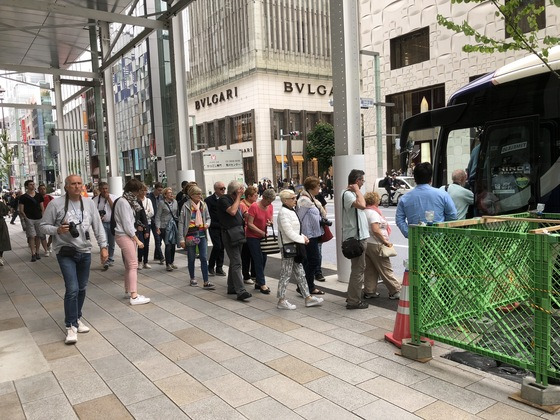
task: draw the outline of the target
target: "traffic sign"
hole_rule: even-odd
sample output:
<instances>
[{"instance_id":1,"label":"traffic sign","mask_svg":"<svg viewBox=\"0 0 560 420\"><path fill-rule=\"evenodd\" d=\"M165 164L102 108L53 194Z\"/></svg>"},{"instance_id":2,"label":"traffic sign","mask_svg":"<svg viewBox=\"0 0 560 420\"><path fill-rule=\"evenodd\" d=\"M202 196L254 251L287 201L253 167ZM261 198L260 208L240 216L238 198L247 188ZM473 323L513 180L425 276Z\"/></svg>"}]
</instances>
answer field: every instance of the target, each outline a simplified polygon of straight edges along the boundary
<instances>
[{"instance_id":1,"label":"traffic sign","mask_svg":"<svg viewBox=\"0 0 560 420\"><path fill-rule=\"evenodd\" d=\"M46 139L29 139L27 143L31 146L47 146L48 143Z\"/></svg>"}]
</instances>

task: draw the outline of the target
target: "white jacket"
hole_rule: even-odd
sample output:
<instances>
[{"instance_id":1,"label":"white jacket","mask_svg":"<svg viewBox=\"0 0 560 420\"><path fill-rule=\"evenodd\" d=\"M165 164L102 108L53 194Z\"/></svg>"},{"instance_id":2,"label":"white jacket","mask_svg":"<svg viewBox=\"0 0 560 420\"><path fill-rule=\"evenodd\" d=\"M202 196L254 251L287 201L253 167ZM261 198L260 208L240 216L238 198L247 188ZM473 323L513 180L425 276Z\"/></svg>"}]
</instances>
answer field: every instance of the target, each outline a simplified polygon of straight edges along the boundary
<instances>
[{"instance_id":1,"label":"white jacket","mask_svg":"<svg viewBox=\"0 0 560 420\"><path fill-rule=\"evenodd\" d=\"M152 203L152 201L147 197L145 197L141 202L146 214L149 225L153 216L154 218L154 209Z\"/></svg>"},{"instance_id":2,"label":"white jacket","mask_svg":"<svg viewBox=\"0 0 560 420\"><path fill-rule=\"evenodd\" d=\"M295 242L305 244L304 234L300 234L300 222L296 212L282 206L278 213L277 224L279 235L279 244L281 248L283 243L291 243Z\"/></svg>"}]
</instances>

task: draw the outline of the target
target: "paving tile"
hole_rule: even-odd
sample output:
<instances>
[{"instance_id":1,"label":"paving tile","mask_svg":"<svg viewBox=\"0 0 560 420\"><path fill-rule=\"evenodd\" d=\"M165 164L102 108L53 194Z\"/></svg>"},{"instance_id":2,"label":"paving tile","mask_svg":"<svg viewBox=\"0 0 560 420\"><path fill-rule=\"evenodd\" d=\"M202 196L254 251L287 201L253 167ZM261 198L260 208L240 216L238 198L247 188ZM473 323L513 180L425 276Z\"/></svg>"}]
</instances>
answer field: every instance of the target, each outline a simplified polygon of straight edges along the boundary
<instances>
[{"instance_id":1,"label":"paving tile","mask_svg":"<svg viewBox=\"0 0 560 420\"><path fill-rule=\"evenodd\" d=\"M254 340L249 342L240 344L235 346L238 350L252 357L256 355L261 362L266 362L281 357L283 357L287 354L273 346L269 345L261 341L257 340Z\"/></svg>"},{"instance_id":2,"label":"paving tile","mask_svg":"<svg viewBox=\"0 0 560 420\"><path fill-rule=\"evenodd\" d=\"M362 350L369 352L373 354L385 357L385 358L404 365L409 365L413 363L419 363L401 356L400 354L400 350L394 345L384 341L379 341L363 346Z\"/></svg>"},{"instance_id":3,"label":"paving tile","mask_svg":"<svg viewBox=\"0 0 560 420\"><path fill-rule=\"evenodd\" d=\"M354 411L355 414L366 420L390 419L407 420L412 420L421 418L382 399L379 399ZM444 418L447 420L451 419L456 420L455 418L450 415Z\"/></svg>"},{"instance_id":4,"label":"paving tile","mask_svg":"<svg viewBox=\"0 0 560 420\"><path fill-rule=\"evenodd\" d=\"M57 327L45 330L32 332L31 334L36 344L39 346L46 344L58 342L62 342L64 340L65 336L64 332L57 326Z\"/></svg>"},{"instance_id":5,"label":"paving tile","mask_svg":"<svg viewBox=\"0 0 560 420\"><path fill-rule=\"evenodd\" d=\"M90 400L105 396L106 395L111 394L111 391L97 373L83 373L77 369L75 376L59 382L67 397L72 405L78 404Z\"/></svg>"},{"instance_id":6,"label":"paving tile","mask_svg":"<svg viewBox=\"0 0 560 420\"><path fill-rule=\"evenodd\" d=\"M377 377L377 374L369 370L349 362L338 357L332 356L332 357L314 362L313 365L326 372L351 384L355 385Z\"/></svg>"},{"instance_id":7,"label":"paving tile","mask_svg":"<svg viewBox=\"0 0 560 420\"><path fill-rule=\"evenodd\" d=\"M385 317L375 317L364 321L367 323L373 326L381 328L392 332L394 328L395 322L394 316L391 320Z\"/></svg>"},{"instance_id":8,"label":"paving tile","mask_svg":"<svg viewBox=\"0 0 560 420\"><path fill-rule=\"evenodd\" d=\"M93 335L90 336L91 332L80 338L77 347L82 355L88 360L91 361L109 356L119 354L118 350L109 342L103 337L98 335L95 336Z\"/></svg>"},{"instance_id":9,"label":"paving tile","mask_svg":"<svg viewBox=\"0 0 560 420\"><path fill-rule=\"evenodd\" d=\"M539 416L533 415L516 408L507 405L499 402L492 406L478 413L477 416L484 419L493 420L508 420L512 419L521 420L535 420L541 417Z\"/></svg>"},{"instance_id":10,"label":"paving tile","mask_svg":"<svg viewBox=\"0 0 560 420\"><path fill-rule=\"evenodd\" d=\"M385 337L385 333L392 332L392 330L388 330L381 328L376 328L362 333L363 335L374 339L375 340L379 341L383 341Z\"/></svg>"},{"instance_id":11,"label":"paving tile","mask_svg":"<svg viewBox=\"0 0 560 420\"><path fill-rule=\"evenodd\" d=\"M194 347L201 353L214 360L218 362L222 362L226 360L239 357L243 355L243 353L231 346L221 341L213 341L211 342L203 343Z\"/></svg>"},{"instance_id":12,"label":"paving tile","mask_svg":"<svg viewBox=\"0 0 560 420\"><path fill-rule=\"evenodd\" d=\"M216 395L235 408L240 406L265 397L266 395L253 385L239 377L230 373L229 374L216 378L210 379L202 383Z\"/></svg>"},{"instance_id":13,"label":"paving tile","mask_svg":"<svg viewBox=\"0 0 560 420\"><path fill-rule=\"evenodd\" d=\"M481 375L459 370L453 365L448 364L442 361L445 359L437 358L438 359L433 359L426 363L414 362L408 366L411 368L417 370L429 375L461 387L465 387L479 381L483 378Z\"/></svg>"},{"instance_id":14,"label":"paving tile","mask_svg":"<svg viewBox=\"0 0 560 420\"><path fill-rule=\"evenodd\" d=\"M175 362L181 360L187 359L201 354L198 350L181 340L178 339L173 341L159 344L160 345L155 346L161 353L168 357L171 361Z\"/></svg>"},{"instance_id":15,"label":"paving tile","mask_svg":"<svg viewBox=\"0 0 560 420\"><path fill-rule=\"evenodd\" d=\"M224 323L240 331L245 332L256 329L262 326L257 322L242 316L233 313L229 313L232 315L230 317L223 320Z\"/></svg>"},{"instance_id":16,"label":"paving tile","mask_svg":"<svg viewBox=\"0 0 560 420\"><path fill-rule=\"evenodd\" d=\"M294 330L288 331L286 334L294 338L304 342L310 345L319 346L335 341L335 338L327 336L323 333L317 332L309 328L303 328Z\"/></svg>"},{"instance_id":17,"label":"paving tile","mask_svg":"<svg viewBox=\"0 0 560 420\"><path fill-rule=\"evenodd\" d=\"M27 420L39 420L50 419L65 420L76 419L78 418L73 408L68 401L64 394L59 394L23 404L23 409Z\"/></svg>"},{"instance_id":18,"label":"paving tile","mask_svg":"<svg viewBox=\"0 0 560 420\"><path fill-rule=\"evenodd\" d=\"M266 363L269 367L277 371L301 384L309 382L328 375L327 373L301 360L290 355L270 361Z\"/></svg>"},{"instance_id":19,"label":"paving tile","mask_svg":"<svg viewBox=\"0 0 560 420\"><path fill-rule=\"evenodd\" d=\"M91 364L96 371L105 381L129 375L133 373L138 373L137 368L121 354L116 354L108 356L91 361Z\"/></svg>"},{"instance_id":20,"label":"paving tile","mask_svg":"<svg viewBox=\"0 0 560 420\"><path fill-rule=\"evenodd\" d=\"M242 356L221 362L221 365L238 376L250 383L251 383L270 377L277 375L276 371L270 368L265 364L252 357L243 354Z\"/></svg>"},{"instance_id":21,"label":"paving tile","mask_svg":"<svg viewBox=\"0 0 560 420\"><path fill-rule=\"evenodd\" d=\"M229 374L229 371L220 365L204 355L200 355L176 362L183 370L201 382Z\"/></svg>"},{"instance_id":22,"label":"paving tile","mask_svg":"<svg viewBox=\"0 0 560 420\"><path fill-rule=\"evenodd\" d=\"M143 375L139 373L135 373L127 376L123 376L113 379L107 381L107 385L111 388L114 393L120 400L126 406L160 395L161 393L158 388Z\"/></svg>"},{"instance_id":23,"label":"paving tile","mask_svg":"<svg viewBox=\"0 0 560 420\"><path fill-rule=\"evenodd\" d=\"M188 328L183 330L175 331L173 334L180 339L186 343L192 346L216 340L213 336L195 327L191 327L193 328Z\"/></svg>"},{"instance_id":24,"label":"paving tile","mask_svg":"<svg viewBox=\"0 0 560 420\"><path fill-rule=\"evenodd\" d=\"M338 340L352 345L358 347L360 347L376 342L376 340L362 334L347 330L343 328L337 328L324 332L324 334L337 339Z\"/></svg>"},{"instance_id":25,"label":"paving tile","mask_svg":"<svg viewBox=\"0 0 560 420\"><path fill-rule=\"evenodd\" d=\"M479 417L453 406L442 401L437 401L415 412L416 415L424 419L435 420L447 420L452 418L454 420L471 420L475 419Z\"/></svg>"},{"instance_id":26,"label":"paving tile","mask_svg":"<svg viewBox=\"0 0 560 420\"><path fill-rule=\"evenodd\" d=\"M338 378L329 375L305 384L306 387L322 397L350 411L353 411L378 399L371 394L356 387Z\"/></svg>"},{"instance_id":27,"label":"paving tile","mask_svg":"<svg viewBox=\"0 0 560 420\"><path fill-rule=\"evenodd\" d=\"M0 409L1 417L5 419L16 420L25 420L25 417L20 401L16 392L12 392L8 393L0 393Z\"/></svg>"},{"instance_id":28,"label":"paving tile","mask_svg":"<svg viewBox=\"0 0 560 420\"><path fill-rule=\"evenodd\" d=\"M352 363L359 364L377 357L376 354L373 354L370 352L354 346L353 345L336 340L319 346L319 348L325 351L348 361Z\"/></svg>"},{"instance_id":29,"label":"paving tile","mask_svg":"<svg viewBox=\"0 0 560 420\"><path fill-rule=\"evenodd\" d=\"M181 373L181 374L165 378L154 382L155 385L176 404L179 406L186 405L198 400L207 398L213 395L212 392L198 381L186 373Z\"/></svg>"},{"instance_id":30,"label":"paving tile","mask_svg":"<svg viewBox=\"0 0 560 420\"><path fill-rule=\"evenodd\" d=\"M410 412L413 412L436 401L437 400L421 392L417 391L386 378L380 376L358 385L358 387L401 408Z\"/></svg>"},{"instance_id":31,"label":"paving tile","mask_svg":"<svg viewBox=\"0 0 560 420\"><path fill-rule=\"evenodd\" d=\"M359 417L347 410L325 399L321 399L293 410L307 420L322 420L330 418L340 420L348 420L359 419Z\"/></svg>"},{"instance_id":32,"label":"paving tile","mask_svg":"<svg viewBox=\"0 0 560 420\"><path fill-rule=\"evenodd\" d=\"M12 393L16 391L14 384L12 381L6 381L4 382L0 382L0 396Z\"/></svg>"},{"instance_id":33,"label":"paving tile","mask_svg":"<svg viewBox=\"0 0 560 420\"><path fill-rule=\"evenodd\" d=\"M199 400L187 405L181 406L181 408L190 418L198 420L215 420L219 419L228 420L242 420L246 418L217 396L213 396L202 400Z\"/></svg>"},{"instance_id":34,"label":"paving tile","mask_svg":"<svg viewBox=\"0 0 560 420\"><path fill-rule=\"evenodd\" d=\"M266 418L272 417L276 419L289 420L297 420L303 418L287 407L275 400L269 397L266 397L245 405L238 408L238 411L244 415L248 419L260 420Z\"/></svg>"},{"instance_id":35,"label":"paving tile","mask_svg":"<svg viewBox=\"0 0 560 420\"><path fill-rule=\"evenodd\" d=\"M158 353L157 355L138 359L134 361L134 365L145 375L152 381L153 381L182 373L184 371L162 354Z\"/></svg>"},{"instance_id":36,"label":"paving tile","mask_svg":"<svg viewBox=\"0 0 560 420\"><path fill-rule=\"evenodd\" d=\"M0 331L10 330L13 329L25 327L25 325L23 321L20 317L15 317L11 318L5 319L0 319Z\"/></svg>"},{"instance_id":37,"label":"paving tile","mask_svg":"<svg viewBox=\"0 0 560 420\"><path fill-rule=\"evenodd\" d=\"M294 381L281 375L276 375L276 376L268 378L255 382L254 385L268 395L281 403L291 409L299 407L321 398L320 396Z\"/></svg>"},{"instance_id":38,"label":"paving tile","mask_svg":"<svg viewBox=\"0 0 560 420\"><path fill-rule=\"evenodd\" d=\"M49 366L39 347L37 346L27 328L21 327L22 328L11 329L0 331L0 339L1 347L0 352L1 356L0 367L0 377L2 381L17 380L26 377L33 376L42 372L46 372L50 370Z\"/></svg>"},{"instance_id":39,"label":"paving tile","mask_svg":"<svg viewBox=\"0 0 560 420\"><path fill-rule=\"evenodd\" d=\"M280 317L273 316L257 321L261 324L269 327L281 332L284 332L300 328L300 325Z\"/></svg>"},{"instance_id":40,"label":"paving tile","mask_svg":"<svg viewBox=\"0 0 560 420\"><path fill-rule=\"evenodd\" d=\"M328 358L333 356L331 354L317 348L306 343L302 342L298 340L294 340L280 345L277 348L297 358L309 363L313 363L319 360Z\"/></svg>"},{"instance_id":41,"label":"paving tile","mask_svg":"<svg viewBox=\"0 0 560 420\"><path fill-rule=\"evenodd\" d=\"M18 380L14 382L17 392L22 403L32 402L63 393L52 372L47 372Z\"/></svg>"},{"instance_id":42,"label":"paving tile","mask_svg":"<svg viewBox=\"0 0 560 420\"><path fill-rule=\"evenodd\" d=\"M80 420L97 420L101 419L122 420L127 420L133 418L129 412L114 394L113 394L87 401L73 406Z\"/></svg>"},{"instance_id":43,"label":"paving tile","mask_svg":"<svg viewBox=\"0 0 560 420\"><path fill-rule=\"evenodd\" d=\"M169 399L165 395L161 395L128 406L128 408L135 419L144 419L148 420L157 419L164 419L168 420L181 419L188 419L189 417Z\"/></svg>"},{"instance_id":44,"label":"paving tile","mask_svg":"<svg viewBox=\"0 0 560 420\"><path fill-rule=\"evenodd\" d=\"M343 330L349 331L360 334L371 330L376 327L370 323L369 324L369 319L364 322L359 321L344 316L344 317L335 318L329 321L333 326L337 326Z\"/></svg>"},{"instance_id":45,"label":"paving tile","mask_svg":"<svg viewBox=\"0 0 560 420\"><path fill-rule=\"evenodd\" d=\"M319 332L324 332L333 329L337 328L337 326L313 316L307 316L303 317L299 317L297 320L297 323L302 326L314 331Z\"/></svg>"},{"instance_id":46,"label":"paving tile","mask_svg":"<svg viewBox=\"0 0 560 420\"><path fill-rule=\"evenodd\" d=\"M410 385L418 382L427 379L429 376L419 371L384 358L385 357L379 357L360 364L360 366L365 368L371 371L405 385Z\"/></svg>"},{"instance_id":47,"label":"paving tile","mask_svg":"<svg viewBox=\"0 0 560 420\"><path fill-rule=\"evenodd\" d=\"M80 372L80 375L85 374L94 373L95 371L87 360L80 354L68 357L54 360L50 362L50 366L58 381L60 381L76 377L76 372Z\"/></svg>"},{"instance_id":48,"label":"paving tile","mask_svg":"<svg viewBox=\"0 0 560 420\"><path fill-rule=\"evenodd\" d=\"M42 345L39 347L45 359L48 361L75 356L80 354L76 346L72 345L66 345L62 340L60 341Z\"/></svg>"}]
</instances>

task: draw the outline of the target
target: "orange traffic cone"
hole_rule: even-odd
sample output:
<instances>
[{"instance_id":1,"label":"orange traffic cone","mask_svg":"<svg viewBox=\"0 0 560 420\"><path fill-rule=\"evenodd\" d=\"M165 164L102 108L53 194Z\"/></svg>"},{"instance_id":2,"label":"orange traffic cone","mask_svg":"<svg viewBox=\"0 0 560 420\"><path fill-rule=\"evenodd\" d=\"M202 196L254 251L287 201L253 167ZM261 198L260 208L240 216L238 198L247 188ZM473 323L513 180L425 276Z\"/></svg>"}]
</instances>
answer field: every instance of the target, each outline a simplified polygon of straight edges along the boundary
<instances>
[{"instance_id":1,"label":"orange traffic cone","mask_svg":"<svg viewBox=\"0 0 560 420\"><path fill-rule=\"evenodd\" d=\"M410 313L409 290L409 271L406 269L403 276L403 280L395 323L393 333L385 333L385 340L390 342L399 348L401 348L403 339L411 338L410 327ZM434 341L422 337L422 340L429 341L432 346L434 345Z\"/></svg>"}]
</instances>

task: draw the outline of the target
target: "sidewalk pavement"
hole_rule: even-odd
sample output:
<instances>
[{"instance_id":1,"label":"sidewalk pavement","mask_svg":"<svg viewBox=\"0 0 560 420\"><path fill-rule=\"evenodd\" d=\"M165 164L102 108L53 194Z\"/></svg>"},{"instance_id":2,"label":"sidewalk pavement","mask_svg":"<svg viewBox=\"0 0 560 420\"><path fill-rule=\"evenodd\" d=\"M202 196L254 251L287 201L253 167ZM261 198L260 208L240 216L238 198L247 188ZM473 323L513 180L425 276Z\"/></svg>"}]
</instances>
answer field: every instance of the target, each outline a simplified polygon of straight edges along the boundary
<instances>
[{"instance_id":1,"label":"sidewalk pavement","mask_svg":"<svg viewBox=\"0 0 560 420\"><path fill-rule=\"evenodd\" d=\"M98 250L94 250L93 261L83 319L92 328L88 334L79 334L77 345L64 345L63 303L64 287L55 256L32 263L21 226L9 225L13 251L4 253L6 264L0 270L0 419L108 419L135 418L158 419L186 418L199 419L388 419L470 419L526 419L555 417L509 399L521 387L517 384L442 358L452 347L437 342L433 350L433 360L423 364L397 355L398 349L384 341L384 334L394 327L395 311L372 304L368 310L345 310L344 297L328 292L323 307L305 308L293 285L289 286L288 299L299 307L292 311L276 310L276 278L267 278L273 294L254 293L249 302L243 303L226 294L225 277L214 277L215 292L188 286L185 256L177 254L178 271L169 272L156 263L139 273L139 292L153 299L151 304L132 306L124 298L122 261L117 247L115 266L104 272L98 264ZM347 286L331 277L322 285L341 293Z\"/></svg>"}]
</instances>

